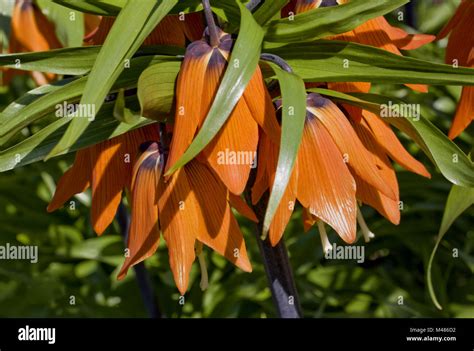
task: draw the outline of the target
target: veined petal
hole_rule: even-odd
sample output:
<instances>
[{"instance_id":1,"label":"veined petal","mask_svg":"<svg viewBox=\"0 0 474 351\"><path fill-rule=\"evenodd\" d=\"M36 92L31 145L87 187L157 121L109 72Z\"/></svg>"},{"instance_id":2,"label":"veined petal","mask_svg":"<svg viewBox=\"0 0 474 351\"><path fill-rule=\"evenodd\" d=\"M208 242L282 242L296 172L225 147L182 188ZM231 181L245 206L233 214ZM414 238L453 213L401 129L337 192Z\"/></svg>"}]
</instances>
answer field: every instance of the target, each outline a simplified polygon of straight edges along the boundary
<instances>
[{"instance_id":1,"label":"veined petal","mask_svg":"<svg viewBox=\"0 0 474 351\"><path fill-rule=\"evenodd\" d=\"M356 190L355 183L346 165L340 152L328 131L320 120L314 116L308 114L298 155L298 181L297 198L304 207L308 208L310 212L334 228L344 241L351 243L356 239L356 217L357 205L355 196Z\"/></svg>"},{"instance_id":2,"label":"veined petal","mask_svg":"<svg viewBox=\"0 0 474 351\"><path fill-rule=\"evenodd\" d=\"M308 110L319 119L329 132L332 138L342 154L348 157L348 164L350 169L357 174L367 182L389 197L395 200L397 197L395 192L385 181L377 168L373 157L367 150L359 139L352 126L344 115L333 102L316 94L310 94L311 98L309 102Z\"/></svg>"},{"instance_id":3,"label":"veined petal","mask_svg":"<svg viewBox=\"0 0 474 351\"><path fill-rule=\"evenodd\" d=\"M191 189L194 193L198 201L199 219L199 223L197 239L228 259L230 261L243 270L249 272L252 270L247 254L245 243L237 222L232 212L229 204L227 200L227 189L211 171L204 165L195 160L185 167Z\"/></svg>"},{"instance_id":4,"label":"veined petal","mask_svg":"<svg viewBox=\"0 0 474 351\"><path fill-rule=\"evenodd\" d=\"M131 170L127 170L127 164L125 162L125 157L122 146L126 137L120 136L100 143L91 148L92 176L92 198L91 217L93 228L98 235L101 235L107 227L113 220L117 209L121 199L122 190L129 182Z\"/></svg>"},{"instance_id":5,"label":"veined petal","mask_svg":"<svg viewBox=\"0 0 474 351\"><path fill-rule=\"evenodd\" d=\"M32 52L39 51L46 51L53 49L59 48L62 46L55 34L55 30L54 26L46 17L37 6L31 2L26 2L20 1L15 4L12 16L12 34L25 50Z\"/></svg>"},{"instance_id":6,"label":"veined petal","mask_svg":"<svg viewBox=\"0 0 474 351\"><path fill-rule=\"evenodd\" d=\"M204 30L205 30L203 12L196 12L194 13L185 14L184 21L180 22L183 24L183 30L187 39L192 42L203 38Z\"/></svg>"},{"instance_id":7,"label":"veined petal","mask_svg":"<svg viewBox=\"0 0 474 351\"><path fill-rule=\"evenodd\" d=\"M375 139L365 120L362 120L361 123L355 123L354 129L362 142L372 154L380 173L384 179L396 193L396 199L391 199L387 197L375 188L356 175L354 177L357 184L357 198L363 202L373 207L381 214L393 223L398 224L400 220L400 215L398 206L399 198L399 191L398 184L395 172L388 158L385 153L385 151Z\"/></svg>"},{"instance_id":8,"label":"veined petal","mask_svg":"<svg viewBox=\"0 0 474 351\"><path fill-rule=\"evenodd\" d=\"M186 40L182 25L178 15L166 15L162 20L144 41L144 45L171 45L183 47L185 46Z\"/></svg>"},{"instance_id":9,"label":"veined petal","mask_svg":"<svg viewBox=\"0 0 474 351\"><path fill-rule=\"evenodd\" d=\"M368 111L363 111L364 120L367 124L376 140L385 150L390 156L396 162L406 169L412 172L428 178L431 177L424 165L411 156L400 142L395 134L388 124L387 124L378 116Z\"/></svg>"},{"instance_id":10,"label":"veined petal","mask_svg":"<svg viewBox=\"0 0 474 351\"><path fill-rule=\"evenodd\" d=\"M212 168L230 191L237 195L241 194L244 190L248 180L252 166L255 161L258 141L258 125L253 119L245 102L242 98L237 104L235 108L222 128L216 136L203 151L207 161Z\"/></svg>"},{"instance_id":11,"label":"veined petal","mask_svg":"<svg viewBox=\"0 0 474 351\"><path fill-rule=\"evenodd\" d=\"M462 0L455 13L448 23L447 23L439 33L437 37L438 40L442 39L448 35L452 30L453 28L457 26L462 19L466 13L470 8L470 7L474 7L471 1L466 0Z\"/></svg>"},{"instance_id":12,"label":"veined petal","mask_svg":"<svg viewBox=\"0 0 474 351\"><path fill-rule=\"evenodd\" d=\"M460 135L465 128L467 128L474 118L474 87L463 87L461 97L457 107L456 114L448 135L450 139L453 139Z\"/></svg>"},{"instance_id":13,"label":"veined petal","mask_svg":"<svg viewBox=\"0 0 474 351\"><path fill-rule=\"evenodd\" d=\"M62 176L56 188L55 194L47 208L48 213L54 211L63 205L69 198L78 193L85 191L90 186L91 171L90 148L77 151L74 163L70 169Z\"/></svg>"},{"instance_id":14,"label":"veined petal","mask_svg":"<svg viewBox=\"0 0 474 351\"><path fill-rule=\"evenodd\" d=\"M184 168L181 168L168 178L168 182L164 182L162 177L159 183L158 190L160 197L158 201L160 226L165 240L168 246L170 267L173 273L174 279L180 293L184 295L187 289L189 280L189 276L195 256L194 246L199 226L198 212L199 210L197 200L194 193L191 190L189 182Z\"/></svg>"},{"instance_id":15,"label":"veined petal","mask_svg":"<svg viewBox=\"0 0 474 351\"><path fill-rule=\"evenodd\" d=\"M451 65L456 63L460 66L465 66L469 67L474 66L474 37L472 34L472 24L474 20L474 6L471 1L471 5L467 7L465 12L451 32L446 50L446 63Z\"/></svg>"},{"instance_id":16,"label":"veined petal","mask_svg":"<svg viewBox=\"0 0 474 351\"><path fill-rule=\"evenodd\" d=\"M272 160L273 154L271 147L270 141L264 133L260 133L260 140L258 150L258 165L256 174L255 181L251 189L251 197L253 205L257 204L262 196L269 187L270 185L270 181L268 176L269 172L273 166L277 161Z\"/></svg>"},{"instance_id":17,"label":"veined petal","mask_svg":"<svg viewBox=\"0 0 474 351\"><path fill-rule=\"evenodd\" d=\"M346 93L355 92L369 93L371 87L371 83L367 82L334 82L336 83L328 82L328 89ZM360 122L362 115L362 109L358 107L347 104L341 104L347 112L347 114L350 118L356 122Z\"/></svg>"},{"instance_id":18,"label":"veined petal","mask_svg":"<svg viewBox=\"0 0 474 351\"><path fill-rule=\"evenodd\" d=\"M250 220L258 224L258 220L253 210L252 209L241 196L236 195L229 192L228 193L228 200L231 206L240 214Z\"/></svg>"},{"instance_id":19,"label":"veined petal","mask_svg":"<svg viewBox=\"0 0 474 351\"><path fill-rule=\"evenodd\" d=\"M204 107L208 105L213 101L203 97L209 85L216 84L213 82L209 82L206 76L206 70L213 52L207 44L203 41L197 41L188 46L177 80L176 97L176 112L174 122L174 130L166 169L168 169L180 158L192 142L197 129L205 115L202 111Z\"/></svg>"},{"instance_id":20,"label":"veined petal","mask_svg":"<svg viewBox=\"0 0 474 351\"><path fill-rule=\"evenodd\" d=\"M163 162L156 143L152 143L137 161L134 168L131 205L131 216L130 229L127 242L127 247L130 253L126 258L118 277L119 280L125 277L130 267L144 260L152 255L157 249L159 242L158 213L158 199L157 188L163 166Z\"/></svg>"},{"instance_id":21,"label":"veined petal","mask_svg":"<svg viewBox=\"0 0 474 351\"><path fill-rule=\"evenodd\" d=\"M381 29L386 32L390 39L396 47L402 50L411 50L416 49L433 41L437 38L433 35L419 34L410 34L402 29L397 27L391 26L388 22L382 15L374 19L378 24Z\"/></svg>"},{"instance_id":22,"label":"veined petal","mask_svg":"<svg viewBox=\"0 0 474 351\"><path fill-rule=\"evenodd\" d=\"M278 123L272 100L268 91L265 86L260 68L257 65L257 68L246 88L243 96L250 112L255 121L258 123L263 130L271 139L275 143L279 146L281 129Z\"/></svg>"}]
</instances>

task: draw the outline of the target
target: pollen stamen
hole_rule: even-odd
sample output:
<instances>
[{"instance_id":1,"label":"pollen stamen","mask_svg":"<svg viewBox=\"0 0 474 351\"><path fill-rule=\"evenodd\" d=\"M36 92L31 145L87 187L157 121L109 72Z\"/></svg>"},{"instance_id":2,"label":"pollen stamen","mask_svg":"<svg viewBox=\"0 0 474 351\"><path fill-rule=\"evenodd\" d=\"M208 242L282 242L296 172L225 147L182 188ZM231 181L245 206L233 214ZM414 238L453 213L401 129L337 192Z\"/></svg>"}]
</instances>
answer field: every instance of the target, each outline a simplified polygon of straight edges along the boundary
<instances>
[{"instance_id":1,"label":"pollen stamen","mask_svg":"<svg viewBox=\"0 0 474 351\"><path fill-rule=\"evenodd\" d=\"M366 243L370 242L370 238L371 239L375 237L375 233L371 232L366 223L363 217L359 207L357 209L357 220L360 228L364 237L364 239Z\"/></svg>"},{"instance_id":2,"label":"pollen stamen","mask_svg":"<svg viewBox=\"0 0 474 351\"><path fill-rule=\"evenodd\" d=\"M317 220L318 229L320 236L324 254L326 254L332 250L332 246L328 238L324 223L320 219L318 222Z\"/></svg>"},{"instance_id":3,"label":"pollen stamen","mask_svg":"<svg viewBox=\"0 0 474 351\"><path fill-rule=\"evenodd\" d=\"M200 287L202 291L205 291L208 287L208 275L207 266L203 252L203 244L199 242L196 242L196 255L198 258L199 266L200 264L201 276Z\"/></svg>"}]
</instances>

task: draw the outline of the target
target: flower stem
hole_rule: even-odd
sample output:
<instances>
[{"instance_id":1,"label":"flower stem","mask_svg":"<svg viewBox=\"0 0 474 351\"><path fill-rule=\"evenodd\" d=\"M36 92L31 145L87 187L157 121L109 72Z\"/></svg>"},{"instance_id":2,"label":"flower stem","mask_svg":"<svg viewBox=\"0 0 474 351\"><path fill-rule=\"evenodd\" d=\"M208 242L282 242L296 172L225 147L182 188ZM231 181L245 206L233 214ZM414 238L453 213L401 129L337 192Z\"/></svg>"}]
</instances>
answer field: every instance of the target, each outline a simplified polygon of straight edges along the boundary
<instances>
[{"instance_id":1,"label":"flower stem","mask_svg":"<svg viewBox=\"0 0 474 351\"><path fill-rule=\"evenodd\" d=\"M218 46L220 42L218 29L214 19L213 13L211 8L209 0L202 0L205 15L208 28L209 36L210 40L210 44L213 48Z\"/></svg>"},{"instance_id":2,"label":"flower stem","mask_svg":"<svg viewBox=\"0 0 474 351\"><path fill-rule=\"evenodd\" d=\"M265 210L268 203L268 194L266 194L258 204L252 207L259 221L255 235L264 265L269 287L271 291L273 300L277 313L280 318L301 318L302 316L298 293L296 287L290 262L288 256L286 246L283 239L274 247L271 244L268 237L264 240L261 240ZM248 190L246 196L248 203L251 203Z\"/></svg>"},{"instance_id":3,"label":"flower stem","mask_svg":"<svg viewBox=\"0 0 474 351\"><path fill-rule=\"evenodd\" d=\"M136 280L146 309L150 318L162 318L164 317L159 308L158 301L154 293L154 290L147 270L142 261L134 266ZM130 216L125 206L120 202L116 217L123 237L125 241L127 240L130 222Z\"/></svg>"}]
</instances>

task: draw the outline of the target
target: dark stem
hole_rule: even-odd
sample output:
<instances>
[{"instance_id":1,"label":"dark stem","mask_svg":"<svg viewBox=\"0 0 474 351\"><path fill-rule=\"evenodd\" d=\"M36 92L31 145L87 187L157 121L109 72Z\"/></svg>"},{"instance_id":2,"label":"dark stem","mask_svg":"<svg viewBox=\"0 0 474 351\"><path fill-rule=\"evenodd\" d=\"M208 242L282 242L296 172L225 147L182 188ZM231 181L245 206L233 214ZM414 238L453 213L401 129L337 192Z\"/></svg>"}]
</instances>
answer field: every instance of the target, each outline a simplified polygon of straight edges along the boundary
<instances>
[{"instance_id":1,"label":"dark stem","mask_svg":"<svg viewBox=\"0 0 474 351\"><path fill-rule=\"evenodd\" d=\"M259 221L255 235L264 265L269 287L271 291L273 301L277 311L277 315L281 318L302 318L301 308L290 262L288 257L285 243L283 237L275 247L272 247L268 237L264 240L261 239L265 210L268 203L268 193L263 196L258 205L252 206ZM252 203L249 194L247 190L246 197L248 203Z\"/></svg>"},{"instance_id":2,"label":"dark stem","mask_svg":"<svg viewBox=\"0 0 474 351\"><path fill-rule=\"evenodd\" d=\"M219 34L216 23L215 22L212 10L210 5L209 0L202 0L205 15L208 28L210 41L210 45L213 47L217 47L218 46L220 42L219 38Z\"/></svg>"},{"instance_id":3,"label":"dark stem","mask_svg":"<svg viewBox=\"0 0 474 351\"><path fill-rule=\"evenodd\" d=\"M263 53L262 53L260 57L261 60L271 62L277 65L285 71L291 73L294 71L291 67L285 60L278 56L273 54Z\"/></svg>"},{"instance_id":4,"label":"dark stem","mask_svg":"<svg viewBox=\"0 0 474 351\"><path fill-rule=\"evenodd\" d=\"M134 266L136 280L146 309L150 318L162 318L164 317L159 308L157 299L155 295L151 280L147 270L143 262L140 262ZM116 217L123 237L125 242L127 241L130 222L130 216L125 206L121 203L118 209Z\"/></svg>"}]
</instances>

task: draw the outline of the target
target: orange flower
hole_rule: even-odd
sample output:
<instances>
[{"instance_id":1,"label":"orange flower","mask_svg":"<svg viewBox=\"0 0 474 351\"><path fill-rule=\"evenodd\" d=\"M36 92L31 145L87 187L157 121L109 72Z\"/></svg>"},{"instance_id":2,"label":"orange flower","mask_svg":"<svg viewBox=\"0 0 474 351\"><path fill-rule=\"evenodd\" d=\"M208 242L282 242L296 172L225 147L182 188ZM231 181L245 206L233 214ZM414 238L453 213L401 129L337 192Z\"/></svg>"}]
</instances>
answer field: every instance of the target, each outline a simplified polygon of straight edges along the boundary
<instances>
[{"instance_id":1,"label":"orange flower","mask_svg":"<svg viewBox=\"0 0 474 351\"><path fill-rule=\"evenodd\" d=\"M438 35L438 39L442 39L450 34L445 59L447 64L457 65L469 67L474 67L474 37L472 29L472 24L474 20L474 1L463 0L452 18L441 31ZM453 123L449 132L449 138L454 139L466 129L474 118L474 87L463 87L461 97L458 105Z\"/></svg>"},{"instance_id":2,"label":"orange flower","mask_svg":"<svg viewBox=\"0 0 474 351\"><path fill-rule=\"evenodd\" d=\"M206 160L230 191L235 194L241 194L246 186L258 141L258 125L274 140L278 141L280 128L276 119L272 102L264 83L260 69L257 68L242 97L227 121L214 139L203 151L199 156L200 160ZM212 47L205 38L194 42L188 46L179 75L177 83L176 104L177 108L174 123L174 132L167 169L171 167L182 155L191 143L197 131L202 124L210 108L227 65L227 61L233 42L230 35L220 31L219 36L220 42L217 47ZM220 155L226 152L236 155L247 155L248 162L221 162Z\"/></svg>"},{"instance_id":3,"label":"orange flower","mask_svg":"<svg viewBox=\"0 0 474 351\"><path fill-rule=\"evenodd\" d=\"M129 268L153 254L157 248L161 229L169 251L171 269L177 286L182 295L187 289L190 270L195 258L195 246L204 243L246 272L252 271L244 241L237 222L232 212L227 190L223 184L207 166L195 160L173 174L166 183L162 176L163 160L156 143L152 143L135 164L132 192L132 217L128 245L131 255L127 257L119 275L119 280L125 276Z\"/></svg>"},{"instance_id":4,"label":"orange flower","mask_svg":"<svg viewBox=\"0 0 474 351\"><path fill-rule=\"evenodd\" d=\"M398 140L393 132L381 119L374 115L364 116L360 123L355 122L351 123L344 114L333 102L314 93L309 93L307 99L307 113L302 140L297 159L289 184L270 227L269 236L272 245L276 245L281 238L294 208L296 198L305 209L304 221L306 230L319 220L330 225L346 243L353 243L356 237L356 219L358 219L366 240L370 240L370 234L358 210L356 199L371 206L393 223L398 224L400 216L398 205L399 199L398 185L394 171L387 155L409 170L424 176L430 177L423 165L411 157ZM259 151L259 167L252 191L252 203L257 203L265 191L273 185L277 161L278 147L263 135ZM322 223L318 223L324 244L327 248L327 238Z\"/></svg>"},{"instance_id":5,"label":"orange flower","mask_svg":"<svg viewBox=\"0 0 474 351\"><path fill-rule=\"evenodd\" d=\"M412 50L431 42L436 38L432 35L418 34L410 34L399 28L391 26L383 16L379 16L362 24L351 31L341 34L326 38L326 39L348 41L376 47L380 48L398 55L402 55L400 50ZM293 10L296 14L302 13L320 7L324 7L333 6L349 2L349 0L293 0L283 12L284 15ZM328 88L334 90L345 92L361 92L365 93L369 92L371 85L369 82L338 82L334 83L328 83ZM343 105L353 120L360 121L362 117L362 109L345 104ZM407 84L408 87L420 92L428 92L427 85ZM309 84L308 87L313 85Z\"/></svg>"},{"instance_id":6,"label":"orange flower","mask_svg":"<svg viewBox=\"0 0 474 351\"><path fill-rule=\"evenodd\" d=\"M186 14L183 21L180 20L178 15L168 15L162 20L145 40L143 45L171 45L184 47L186 43L186 39L192 41L200 39L202 36L204 31L204 27L201 13L197 12L195 13ZM103 44L115 21L115 17L103 17L98 27L83 39L87 45L98 45Z\"/></svg>"},{"instance_id":7,"label":"orange flower","mask_svg":"<svg viewBox=\"0 0 474 351\"><path fill-rule=\"evenodd\" d=\"M9 53L15 53L30 52L45 51L53 49L61 48L62 45L56 36L54 26L31 0L17 0L14 6L11 24L11 33L9 41ZM31 72L33 78L38 85L43 85L54 79L55 74L44 74L40 72ZM8 84L14 74L19 74L18 71L9 69L5 71L4 82Z\"/></svg>"},{"instance_id":8,"label":"orange flower","mask_svg":"<svg viewBox=\"0 0 474 351\"><path fill-rule=\"evenodd\" d=\"M83 192L91 186L92 192L91 221L96 234L101 235L113 220L121 199L123 189L131 189L132 171L140 145L151 140L157 140L158 136L155 126L147 126L129 132L117 137L78 151L73 165L63 176L60 180L53 198L48 207L48 212L54 211L63 205L72 195Z\"/></svg>"}]
</instances>

